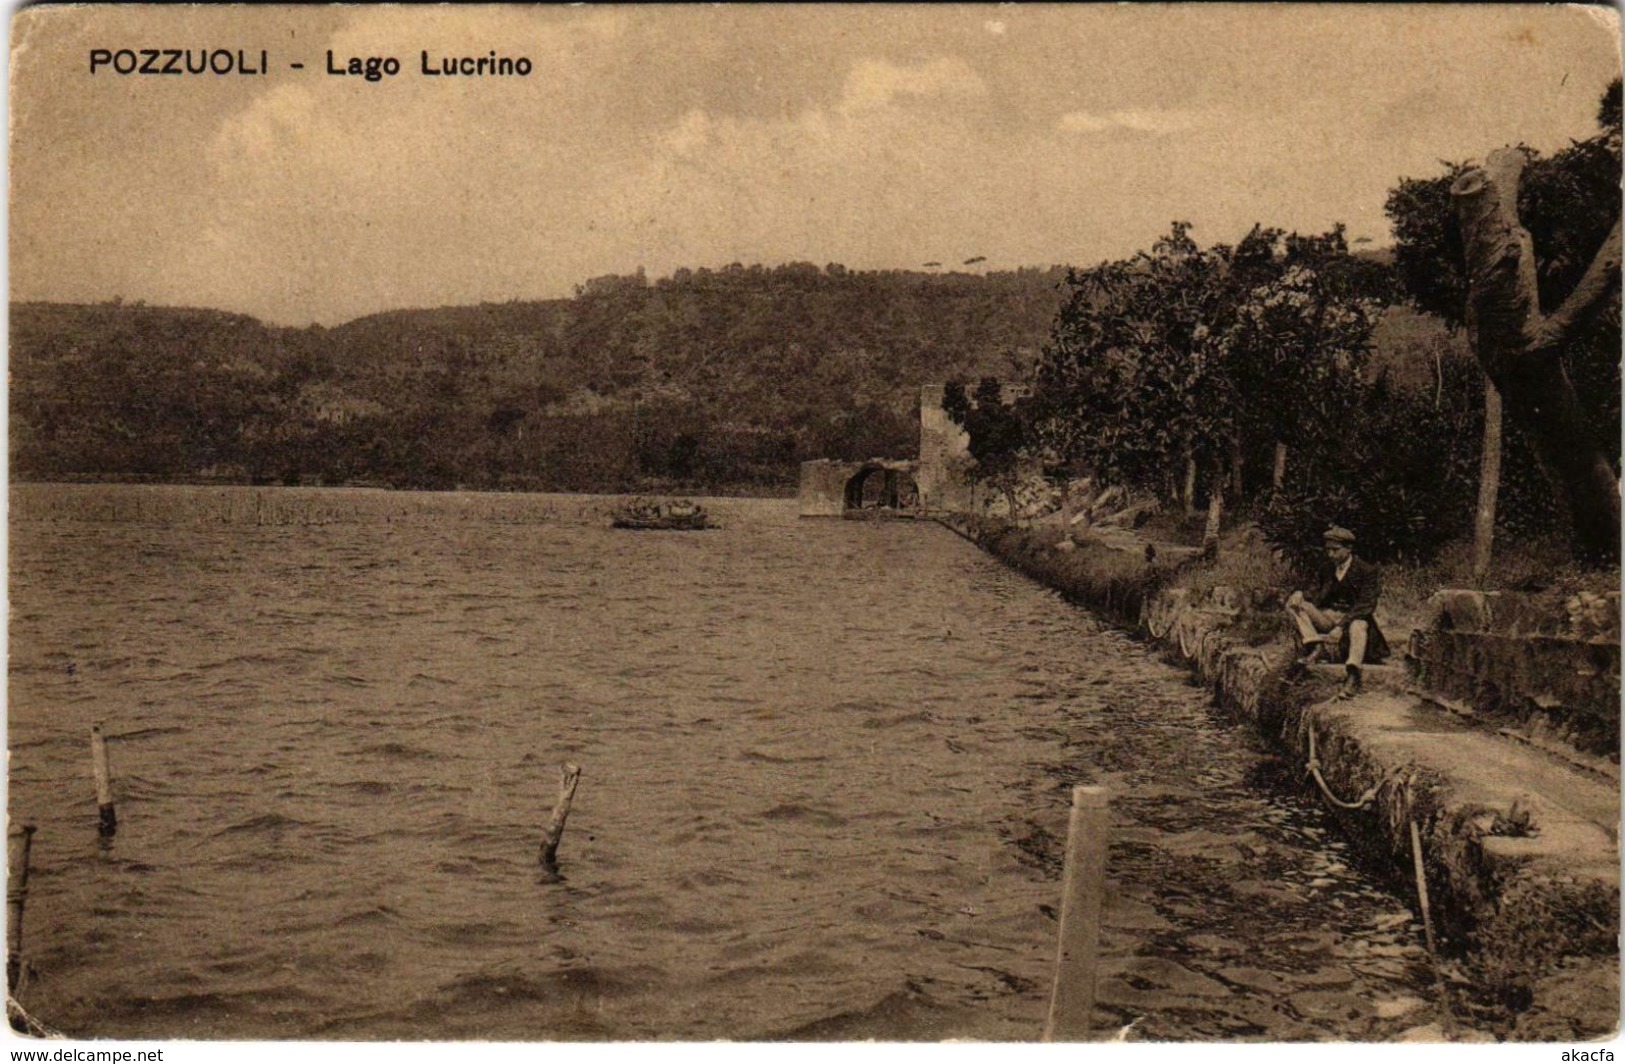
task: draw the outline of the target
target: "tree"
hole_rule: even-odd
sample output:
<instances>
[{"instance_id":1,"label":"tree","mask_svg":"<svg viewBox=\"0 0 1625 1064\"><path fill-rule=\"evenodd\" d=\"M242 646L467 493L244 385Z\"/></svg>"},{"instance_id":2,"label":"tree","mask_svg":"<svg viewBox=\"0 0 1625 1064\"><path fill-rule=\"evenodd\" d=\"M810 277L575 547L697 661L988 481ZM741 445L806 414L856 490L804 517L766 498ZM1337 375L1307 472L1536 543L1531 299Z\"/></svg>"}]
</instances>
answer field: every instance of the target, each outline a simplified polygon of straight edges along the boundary
<instances>
[{"instance_id":1,"label":"tree","mask_svg":"<svg viewBox=\"0 0 1625 1064\"><path fill-rule=\"evenodd\" d=\"M1319 448L1346 423L1357 400L1376 316L1392 285L1385 270L1349 256L1342 225L1325 234L1305 237L1256 227L1233 253L1232 284L1239 294L1232 322L1220 338L1226 372L1237 394L1238 443L1243 432L1273 448L1270 491L1278 491L1284 482L1289 449Z\"/></svg>"},{"instance_id":2,"label":"tree","mask_svg":"<svg viewBox=\"0 0 1625 1064\"><path fill-rule=\"evenodd\" d=\"M1091 469L1104 481L1172 496L1183 494L1188 505L1195 487L1191 470L1199 465L1217 472L1232 425L1221 382L1212 373L1212 320L1222 295L1217 282L1225 266L1222 254L1201 250L1189 236L1190 224L1177 221L1148 253L1069 274L1070 297L1060 311L1036 372L1033 407L1039 438L1056 459ZM1175 469L1186 474L1182 491Z\"/></svg>"},{"instance_id":3,"label":"tree","mask_svg":"<svg viewBox=\"0 0 1625 1064\"><path fill-rule=\"evenodd\" d=\"M1484 421L1479 472L1479 485L1474 523L1472 573L1474 581L1481 585L1487 578L1493 554L1494 534L1501 480L1502 453L1504 445L1503 422L1503 404L1494 382L1486 375L1483 382L1483 407Z\"/></svg>"},{"instance_id":4,"label":"tree","mask_svg":"<svg viewBox=\"0 0 1625 1064\"><path fill-rule=\"evenodd\" d=\"M1395 223L1398 269L1413 300L1421 307L1467 329L1474 353L1513 423L1525 432L1544 466L1568 499L1573 550L1579 559L1602 563L1618 560L1620 526L1619 467L1619 282L1620 83L1617 78L1605 93L1598 117L1602 132L1545 160L1526 148L1497 150L1480 166L1452 165L1440 178L1404 180L1390 195L1386 210ZM1491 471L1493 418L1486 418L1485 467ZM1480 514L1494 501L1488 478L1481 485Z\"/></svg>"},{"instance_id":5,"label":"tree","mask_svg":"<svg viewBox=\"0 0 1625 1064\"><path fill-rule=\"evenodd\" d=\"M1405 179L1390 194L1385 208L1397 235L1396 270L1409 299L1420 308L1444 320L1452 331L1466 327L1464 259L1459 230L1450 206L1449 189L1465 167L1450 164L1445 175L1429 180ZM1473 538L1473 578L1480 583L1486 578L1493 552L1504 444L1503 411L1500 394L1491 378L1485 373L1482 384L1483 420Z\"/></svg>"},{"instance_id":6,"label":"tree","mask_svg":"<svg viewBox=\"0 0 1625 1064\"><path fill-rule=\"evenodd\" d=\"M1621 260L1620 224L1617 217L1582 278L1553 313L1543 314L1536 279L1532 236L1520 223L1516 196L1527 158L1521 149L1501 149L1491 153L1484 166L1467 169L1451 186L1462 228L1468 273L1468 326L1477 358L1505 400L1507 410L1530 430L1543 461L1564 486L1570 504L1576 556L1599 563L1619 559L1620 509L1616 449L1612 457L1586 433L1587 416L1563 361L1562 352L1608 299L1617 302Z\"/></svg>"},{"instance_id":7,"label":"tree","mask_svg":"<svg viewBox=\"0 0 1625 1064\"><path fill-rule=\"evenodd\" d=\"M1301 236L1257 225L1239 244L1202 249L1190 238L1188 224L1177 222L1149 253L1071 274L1072 294L1059 315L1036 376L1032 418L1044 443L1061 461L1074 461L1108 482L1181 497L1188 513L1194 511L1199 474L1205 473L1211 525L1216 523L1226 489L1239 500L1246 492L1242 457L1262 445L1302 447L1311 466L1318 451L1339 445L1339 429L1363 386L1361 376L1378 301L1391 285L1383 268L1350 256L1341 226L1319 236Z\"/></svg>"},{"instance_id":8,"label":"tree","mask_svg":"<svg viewBox=\"0 0 1625 1064\"><path fill-rule=\"evenodd\" d=\"M973 480L987 484L1004 494L1012 521L1018 516L1016 489L1024 472L1032 465L1031 435L1026 419L1026 408L1022 402L1006 403L1000 380L991 377L980 380L973 394L967 395L962 381L949 381L944 389L943 410L967 433L969 453L976 462L970 474Z\"/></svg>"}]
</instances>

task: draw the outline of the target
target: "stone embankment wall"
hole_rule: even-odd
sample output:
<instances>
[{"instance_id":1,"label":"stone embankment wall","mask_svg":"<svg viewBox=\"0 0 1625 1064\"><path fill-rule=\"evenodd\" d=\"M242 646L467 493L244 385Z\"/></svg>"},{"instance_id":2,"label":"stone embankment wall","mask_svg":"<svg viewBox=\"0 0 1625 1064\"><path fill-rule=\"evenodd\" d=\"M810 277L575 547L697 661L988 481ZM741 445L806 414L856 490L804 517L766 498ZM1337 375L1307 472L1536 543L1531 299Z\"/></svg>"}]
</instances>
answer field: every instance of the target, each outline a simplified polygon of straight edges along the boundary
<instances>
[{"instance_id":1,"label":"stone embankment wall","mask_svg":"<svg viewBox=\"0 0 1625 1064\"><path fill-rule=\"evenodd\" d=\"M1576 594L1558 611L1526 594L1449 590L1434 595L1432 622L1411 637L1411 652L1419 685L1458 710L1481 715L1496 726L1512 729L1536 742L1556 742L1618 764L1620 744L1620 595Z\"/></svg>"},{"instance_id":2,"label":"stone embankment wall","mask_svg":"<svg viewBox=\"0 0 1625 1064\"><path fill-rule=\"evenodd\" d=\"M1470 725L1438 710L1424 723L1414 679L1398 666L1367 670L1367 693L1351 703L1333 702L1334 685L1289 675L1291 650L1281 639L1278 595L1217 586L1199 594L1179 585L1185 557L1085 541L1055 549L1052 537L1003 526L954 520L947 526L1074 602L1148 637L1155 646L1186 664L1212 689L1219 705L1254 723L1265 738L1307 768L1313 763L1335 796L1369 798L1360 810L1334 810L1349 838L1404 891L1414 896L1412 823L1421 844L1433 916L1446 951L1463 961L1483 996L1540 1021L1513 1031L1520 1038L1599 1036L1616 1026L1619 910L1617 859L1617 842L1591 824L1568 832L1568 852L1552 855L1564 833L1557 824L1543 841L1520 838L1519 808L1496 789L1426 766L1452 762L1411 754L1452 744ZM1597 630L1526 633L1578 643L1549 658L1538 648L1512 658L1507 677L1485 663L1504 660L1485 646L1514 634L1489 628L1481 645L1460 643L1467 606L1457 601L1444 637L1422 638L1429 678L1464 685L1463 697L1481 697L1483 684L1495 683L1504 703L1538 706L1550 716L1559 704L1571 732L1606 746L1605 717L1615 721L1612 753L1617 791L1618 620L1610 656ZM1614 1001L1570 1003L1575 986L1613 985Z\"/></svg>"}]
</instances>

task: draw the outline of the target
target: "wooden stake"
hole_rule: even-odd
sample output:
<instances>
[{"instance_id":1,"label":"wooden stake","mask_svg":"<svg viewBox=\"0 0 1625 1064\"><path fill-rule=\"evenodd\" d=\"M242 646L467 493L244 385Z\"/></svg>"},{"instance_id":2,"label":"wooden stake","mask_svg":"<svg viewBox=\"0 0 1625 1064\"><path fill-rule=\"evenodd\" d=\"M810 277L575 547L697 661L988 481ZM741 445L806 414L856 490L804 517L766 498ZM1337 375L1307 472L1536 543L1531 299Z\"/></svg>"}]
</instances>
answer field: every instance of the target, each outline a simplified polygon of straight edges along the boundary
<instances>
[{"instance_id":1,"label":"wooden stake","mask_svg":"<svg viewBox=\"0 0 1625 1064\"><path fill-rule=\"evenodd\" d=\"M567 763L562 766L562 773L559 797L541 845L540 861L544 868L551 872L556 871L557 865L556 856L582 770L574 764Z\"/></svg>"},{"instance_id":2,"label":"wooden stake","mask_svg":"<svg viewBox=\"0 0 1625 1064\"><path fill-rule=\"evenodd\" d=\"M1419 903L1423 918L1426 945L1430 956L1437 956L1437 949L1431 917L1431 911L1425 873L1420 836L1414 817L1409 819L1409 831Z\"/></svg>"},{"instance_id":3,"label":"wooden stake","mask_svg":"<svg viewBox=\"0 0 1625 1064\"><path fill-rule=\"evenodd\" d=\"M7 894L8 908L8 948L7 971L8 993L16 994L22 970L23 920L28 888L32 838L36 829L34 825L23 825L18 833L9 835L8 842L17 843L18 856L8 857L11 868Z\"/></svg>"},{"instance_id":4,"label":"wooden stake","mask_svg":"<svg viewBox=\"0 0 1625 1064\"><path fill-rule=\"evenodd\" d=\"M1423 919L1425 940L1439 998L1440 1015L1443 1028L1447 1034L1454 1034L1454 1016L1444 975L1440 964L1431 913L1420 834L1414 814L1408 818L1414 869L1419 905Z\"/></svg>"},{"instance_id":5,"label":"wooden stake","mask_svg":"<svg viewBox=\"0 0 1625 1064\"><path fill-rule=\"evenodd\" d=\"M1105 788L1096 786L1074 787L1064 868L1058 956L1052 999L1043 1041L1089 1041L1096 986L1096 972L1109 816L1108 797Z\"/></svg>"},{"instance_id":6,"label":"wooden stake","mask_svg":"<svg viewBox=\"0 0 1625 1064\"><path fill-rule=\"evenodd\" d=\"M106 743L101 728L101 723L93 724L91 732L92 756L99 816L99 834L105 837L113 835L117 828L117 820L112 791Z\"/></svg>"}]
</instances>

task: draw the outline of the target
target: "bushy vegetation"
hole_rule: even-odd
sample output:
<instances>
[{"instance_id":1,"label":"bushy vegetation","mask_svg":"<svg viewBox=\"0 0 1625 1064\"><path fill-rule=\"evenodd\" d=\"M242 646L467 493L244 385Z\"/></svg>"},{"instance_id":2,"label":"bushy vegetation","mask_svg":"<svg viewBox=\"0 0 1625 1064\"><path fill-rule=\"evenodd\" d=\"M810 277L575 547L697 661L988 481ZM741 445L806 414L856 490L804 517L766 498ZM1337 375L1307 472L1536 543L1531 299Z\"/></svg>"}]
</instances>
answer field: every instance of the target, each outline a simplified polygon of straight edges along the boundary
<instances>
[{"instance_id":1,"label":"bushy vegetation","mask_svg":"<svg viewBox=\"0 0 1625 1064\"><path fill-rule=\"evenodd\" d=\"M1597 134L1547 158L1524 148L1530 160L1519 188L1519 216L1533 239L1537 283L1542 306L1554 309L1575 286L1620 213L1621 147L1621 83L1615 80L1599 105ZM1452 162L1432 177L1403 179L1390 193L1385 208L1396 234L1395 267L1407 298L1456 329L1466 327L1467 288L1462 237L1448 189L1466 167ZM1587 405L1591 433L1618 461L1620 433L1620 296L1617 284L1603 312L1587 323L1578 341L1562 351L1565 367Z\"/></svg>"},{"instance_id":2,"label":"bushy vegetation","mask_svg":"<svg viewBox=\"0 0 1625 1064\"><path fill-rule=\"evenodd\" d=\"M788 491L804 458L906 456L916 450L918 386L953 376L1008 375L1034 362L1060 299L1060 269L970 275L856 271L802 264L687 270L652 281L640 274L592 279L569 300L381 313L334 328L281 329L223 312L117 305L14 304L11 325L12 473L20 479L121 478L388 484L397 487L602 491Z\"/></svg>"},{"instance_id":3,"label":"bushy vegetation","mask_svg":"<svg viewBox=\"0 0 1625 1064\"><path fill-rule=\"evenodd\" d=\"M1414 560L1429 557L1444 543L1467 532L1472 516L1476 467L1471 449L1454 446L1457 440L1474 438L1464 428L1475 423L1475 410L1465 402L1477 397L1477 389L1446 388L1450 405L1435 404L1432 397L1400 391L1382 379L1357 394L1348 422L1358 427L1341 435L1331 446L1310 450L1263 507L1258 521L1269 540L1292 557L1302 571L1310 573L1322 557L1320 537L1329 522L1359 529L1361 555L1381 560Z\"/></svg>"},{"instance_id":4,"label":"bushy vegetation","mask_svg":"<svg viewBox=\"0 0 1625 1064\"><path fill-rule=\"evenodd\" d=\"M1248 455L1265 449L1310 447L1336 430L1351 409L1389 277L1381 265L1350 254L1341 229L1310 238L1258 226L1237 245L1198 246L1186 223L1177 223L1148 253L1069 274L1070 292L1040 361L1028 410L1037 437L1052 460L1089 469L1105 481L1173 497L1228 490L1238 495L1248 487Z\"/></svg>"},{"instance_id":5,"label":"bushy vegetation","mask_svg":"<svg viewBox=\"0 0 1625 1064\"><path fill-rule=\"evenodd\" d=\"M973 481L986 484L1004 495L1009 515L1018 513L1016 490L1027 469L1031 443L1028 422L1005 396L1003 382L990 376L981 380L970 393L961 380L950 380L945 384L942 407L952 421L966 431L970 456L975 461L967 473Z\"/></svg>"},{"instance_id":6,"label":"bushy vegetation","mask_svg":"<svg viewBox=\"0 0 1625 1064\"><path fill-rule=\"evenodd\" d=\"M1390 386L1385 373L1370 371L1373 332L1394 292L1393 277L1383 260L1351 254L1341 229L1307 237L1257 225L1238 245L1201 248L1182 222L1147 253L1069 274L1069 291L1027 395L992 415L993 391L968 404L954 387L945 394L945 409L968 429L978 467L1006 468L1011 460L1001 449L1059 471L1087 471L1099 479L1194 506L1197 497L1225 493L1235 502L1271 503L1264 529L1280 544L1317 543L1326 521L1380 511L1386 523L1371 540L1375 555L1427 549L1443 486L1453 472L1431 459L1458 409L1435 408Z\"/></svg>"},{"instance_id":7,"label":"bushy vegetation","mask_svg":"<svg viewBox=\"0 0 1625 1064\"><path fill-rule=\"evenodd\" d=\"M1309 237L1259 225L1237 244L1200 247L1183 221L1144 253L1067 274L1069 292L1024 396L996 413L950 388L944 406L971 434L971 450L984 476L1005 476L1013 461L1047 468L1054 477L1088 475L1194 509L1199 498L1254 514L1270 543L1307 569L1318 559L1320 532L1332 521L1356 530L1362 555L1380 561L1423 562L1473 530L1486 421L1484 368L1465 342L1467 284L1450 183L1465 168L1453 165L1435 179L1402 181L1387 201L1399 241L1391 259L1350 251L1341 227ZM1534 159L1522 188L1522 215L1534 236L1540 300L1553 306L1577 284L1619 214L1620 92L1617 81L1603 102L1600 134L1548 159ZM1545 536L1567 525L1587 484L1553 459L1553 434L1514 401L1504 435L1496 517L1511 539ZM1601 308L1560 354L1581 401L1582 436L1617 475L1620 467L1619 295L1617 281ZM1430 330L1378 328L1418 317L1436 323ZM1606 562L1607 551L1586 549L1576 536L1576 555Z\"/></svg>"}]
</instances>

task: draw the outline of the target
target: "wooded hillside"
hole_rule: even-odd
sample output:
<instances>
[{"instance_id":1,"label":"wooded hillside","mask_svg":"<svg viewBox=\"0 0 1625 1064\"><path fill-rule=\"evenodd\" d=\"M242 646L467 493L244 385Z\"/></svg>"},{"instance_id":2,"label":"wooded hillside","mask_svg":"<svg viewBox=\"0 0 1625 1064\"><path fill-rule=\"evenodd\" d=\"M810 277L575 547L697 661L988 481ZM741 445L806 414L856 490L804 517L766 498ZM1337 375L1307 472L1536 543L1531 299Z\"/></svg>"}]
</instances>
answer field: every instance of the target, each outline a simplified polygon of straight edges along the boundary
<instances>
[{"instance_id":1,"label":"wooded hillside","mask_svg":"<svg viewBox=\"0 0 1625 1064\"><path fill-rule=\"evenodd\" d=\"M583 283L573 299L382 313L332 328L282 328L218 311L124 305L13 304L11 311L11 472L18 480L76 478L371 483L400 487L615 491L644 490L780 491L792 488L801 459L912 454L916 446L918 387L930 381L1023 373L1037 358L1063 298L1064 268L993 273L864 272L797 264L678 271L672 278L602 277Z\"/></svg>"}]
</instances>

